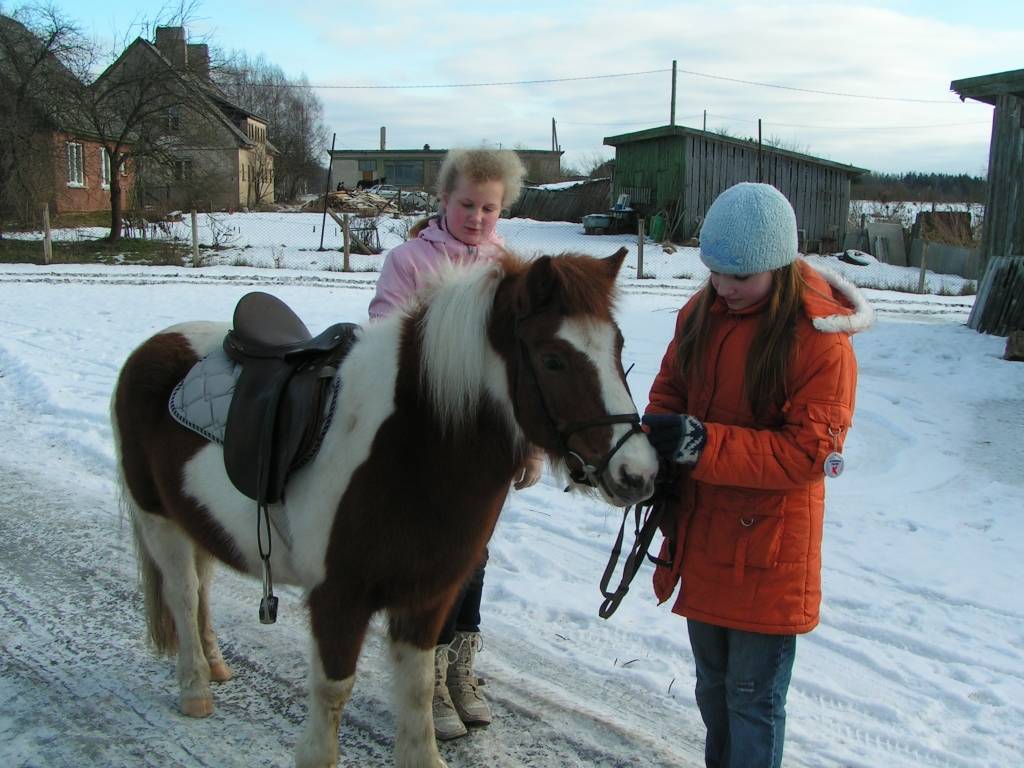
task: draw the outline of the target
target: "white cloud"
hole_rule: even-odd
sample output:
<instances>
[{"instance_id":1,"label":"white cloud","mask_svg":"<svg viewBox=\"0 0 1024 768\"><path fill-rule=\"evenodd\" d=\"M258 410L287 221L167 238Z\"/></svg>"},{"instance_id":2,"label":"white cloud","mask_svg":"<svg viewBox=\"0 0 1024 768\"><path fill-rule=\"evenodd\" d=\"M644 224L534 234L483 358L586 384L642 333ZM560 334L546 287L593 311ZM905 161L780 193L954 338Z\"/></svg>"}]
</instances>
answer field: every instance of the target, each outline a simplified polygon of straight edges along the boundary
<instances>
[{"instance_id":1,"label":"white cloud","mask_svg":"<svg viewBox=\"0 0 1024 768\"><path fill-rule=\"evenodd\" d=\"M311 83L326 85L395 85L496 82L578 77L669 68L678 60L677 121L698 128L707 109L709 128L725 127L737 135L756 135L758 118L764 119L764 132L812 154L877 170L937 170L976 173L986 164L991 108L973 103L960 104L949 90L950 80L1021 67L1022 14L1001 25L985 15L994 3L982 0L957 17L939 0L930 7L912 2L888 3L791 2L784 4L729 2L539 2L524 0L516 5L483 5L460 2L420 5L403 2L366 2L340 10L337 3L308 1L293 8L268 5L260 10L261 34L232 40L229 10L203 9L226 46L262 52L290 73L306 72ZM407 90L319 90L331 129L338 132L339 147L376 147L380 125L387 125L390 147L449 146L486 140L507 145L550 146L550 118L558 119L558 135L569 159L602 150L602 137L668 123L671 79L666 72L642 76L518 86ZM893 98L937 100L945 104L846 98L745 84L699 76L694 73L815 90Z\"/></svg>"}]
</instances>

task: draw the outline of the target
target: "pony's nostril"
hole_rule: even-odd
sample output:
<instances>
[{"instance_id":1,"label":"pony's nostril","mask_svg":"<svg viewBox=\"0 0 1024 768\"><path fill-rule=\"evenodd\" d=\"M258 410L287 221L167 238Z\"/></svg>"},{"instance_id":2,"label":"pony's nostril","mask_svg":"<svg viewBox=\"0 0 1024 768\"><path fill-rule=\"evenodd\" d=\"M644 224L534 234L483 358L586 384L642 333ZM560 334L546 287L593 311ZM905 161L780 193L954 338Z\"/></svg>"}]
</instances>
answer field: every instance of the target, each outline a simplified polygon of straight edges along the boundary
<instances>
[{"instance_id":1,"label":"pony's nostril","mask_svg":"<svg viewBox=\"0 0 1024 768\"><path fill-rule=\"evenodd\" d=\"M624 470L620 471L619 483L624 489L635 490L643 487L646 483L646 479L640 475L630 473Z\"/></svg>"}]
</instances>

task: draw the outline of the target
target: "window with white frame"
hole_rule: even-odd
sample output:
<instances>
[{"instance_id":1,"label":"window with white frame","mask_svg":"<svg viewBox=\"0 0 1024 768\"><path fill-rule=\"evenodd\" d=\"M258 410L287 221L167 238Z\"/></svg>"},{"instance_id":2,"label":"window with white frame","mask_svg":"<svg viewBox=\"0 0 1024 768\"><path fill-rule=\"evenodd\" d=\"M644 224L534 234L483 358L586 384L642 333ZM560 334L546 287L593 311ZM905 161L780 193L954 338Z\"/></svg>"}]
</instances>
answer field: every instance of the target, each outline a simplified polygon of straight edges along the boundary
<instances>
[{"instance_id":1,"label":"window with white frame","mask_svg":"<svg viewBox=\"0 0 1024 768\"><path fill-rule=\"evenodd\" d=\"M100 160L101 186L104 188L109 188L111 180L111 159L106 147L100 147Z\"/></svg>"},{"instance_id":2,"label":"window with white frame","mask_svg":"<svg viewBox=\"0 0 1024 768\"><path fill-rule=\"evenodd\" d=\"M85 185L83 147L81 143L71 142L66 143L67 163L68 185L81 187Z\"/></svg>"}]
</instances>

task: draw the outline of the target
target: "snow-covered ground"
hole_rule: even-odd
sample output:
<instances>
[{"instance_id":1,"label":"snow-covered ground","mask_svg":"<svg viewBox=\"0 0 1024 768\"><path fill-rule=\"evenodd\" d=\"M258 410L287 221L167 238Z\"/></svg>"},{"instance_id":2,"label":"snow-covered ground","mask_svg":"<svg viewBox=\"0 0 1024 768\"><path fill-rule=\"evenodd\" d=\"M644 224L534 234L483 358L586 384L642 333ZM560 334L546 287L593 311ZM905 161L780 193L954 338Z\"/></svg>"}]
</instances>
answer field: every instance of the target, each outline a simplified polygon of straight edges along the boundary
<instances>
[{"instance_id":1,"label":"snow-covered ground","mask_svg":"<svg viewBox=\"0 0 1024 768\"><path fill-rule=\"evenodd\" d=\"M215 690L216 712L204 721L177 716L173 664L147 652L129 533L115 505L108 399L119 367L134 345L162 327L191 318L227 319L238 297L254 288L271 291L296 307L312 329L364 317L375 275L220 267L204 269L14 265L0 270L0 765L90 767L288 765L305 709L306 629L299 594L285 590L279 625L267 628L257 623L258 585L225 570L218 579L213 600L225 652L238 677ZM848 472L828 485L822 625L800 640L789 702L786 768L994 768L1021 764L1020 734L1024 728L1024 599L1019 583L1024 551L1020 512L1024 481L1018 466L1024 420L1024 366L1000 360L1004 340L976 334L963 327L972 299L868 291L880 322L854 341L861 369L855 426L847 445ZM492 541L484 604L485 649L479 661L497 717L493 726L441 747L451 766L699 766L703 731L693 696L693 665L683 621L654 603L646 569L612 620L598 619L598 581L620 521L617 510L566 493L549 476L538 486L512 495ZM636 281L635 272L624 275L620 315L633 391L640 409L672 331L675 311L699 284L691 277ZM389 765L392 731L380 630L369 638L354 696L343 717L341 740L344 766Z\"/></svg>"},{"instance_id":2,"label":"snow-covered ground","mask_svg":"<svg viewBox=\"0 0 1024 768\"><path fill-rule=\"evenodd\" d=\"M280 212L274 213L198 214L198 239L201 244L201 265L340 272L343 268L342 235L336 223L328 217L324 226L321 214ZM498 229L510 249L525 255L571 251L606 257L622 246L628 249L626 272L636 277L641 257L636 235L585 235L581 224L566 222L547 222L519 218L499 220ZM673 247L666 249L647 239L643 249L642 274L653 281L703 280L708 276L695 248ZM881 264L867 254L860 257L867 266L852 266L832 257L811 255L811 260L823 259L858 285L900 291L917 291L920 277L917 267L897 267ZM384 217L365 221L353 219L353 226L373 226L384 253L373 255L351 254L349 275L362 275L374 280L387 251L405 240L416 216ZM925 292L956 296L976 290L974 281L927 271ZM180 221L154 228L148 237L190 242L191 226L188 216ZM56 229L52 236L58 240L83 240L104 237L108 231L102 227ZM22 232L11 236L39 240L41 232ZM324 250L319 250L322 236Z\"/></svg>"}]
</instances>

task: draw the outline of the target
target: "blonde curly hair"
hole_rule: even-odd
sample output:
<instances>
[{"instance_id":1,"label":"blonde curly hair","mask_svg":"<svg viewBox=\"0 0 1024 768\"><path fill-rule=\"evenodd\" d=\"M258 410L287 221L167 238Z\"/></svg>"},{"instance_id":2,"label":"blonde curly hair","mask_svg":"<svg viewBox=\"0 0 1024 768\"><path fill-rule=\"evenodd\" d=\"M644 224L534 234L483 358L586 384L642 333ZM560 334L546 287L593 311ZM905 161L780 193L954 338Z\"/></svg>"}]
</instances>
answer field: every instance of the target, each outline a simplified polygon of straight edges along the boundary
<instances>
[{"instance_id":1,"label":"blonde curly hair","mask_svg":"<svg viewBox=\"0 0 1024 768\"><path fill-rule=\"evenodd\" d=\"M474 149L459 148L449 150L439 170L437 181L437 193L439 198L453 191L460 177L465 177L475 182L500 181L504 184L502 207L507 209L519 198L526 169L518 156L513 150Z\"/></svg>"}]
</instances>

